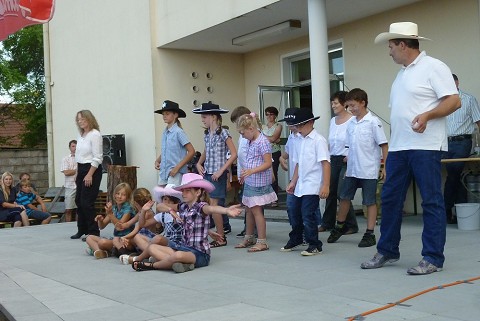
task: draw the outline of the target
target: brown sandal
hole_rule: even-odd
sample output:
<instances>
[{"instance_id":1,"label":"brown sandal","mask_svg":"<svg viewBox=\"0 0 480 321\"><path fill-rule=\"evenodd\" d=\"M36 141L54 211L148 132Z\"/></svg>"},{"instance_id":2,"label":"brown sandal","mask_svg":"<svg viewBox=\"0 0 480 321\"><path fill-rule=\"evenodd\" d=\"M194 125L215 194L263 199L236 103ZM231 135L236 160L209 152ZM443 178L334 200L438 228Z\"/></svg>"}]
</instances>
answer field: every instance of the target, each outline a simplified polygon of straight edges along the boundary
<instances>
[{"instance_id":1,"label":"brown sandal","mask_svg":"<svg viewBox=\"0 0 480 321\"><path fill-rule=\"evenodd\" d=\"M222 247L227 245L227 240L225 235L223 238L224 243L219 243L218 241L214 240L211 242L210 243L210 247L213 248Z\"/></svg>"},{"instance_id":2,"label":"brown sandal","mask_svg":"<svg viewBox=\"0 0 480 321\"><path fill-rule=\"evenodd\" d=\"M234 247L238 249L241 248L247 248L252 246L256 244L255 237L254 239L253 235L245 235L244 240L240 243L239 243Z\"/></svg>"},{"instance_id":3,"label":"brown sandal","mask_svg":"<svg viewBox=\"0 0 480 321\"><path fill-rule=\"evenodd\" d=\"M248 252L252 253L255 252L259 252L269 250L268 244L266 243L266 239L257 239L257 240L256 244L248 249Z\"/></svg>"}]
</instances>

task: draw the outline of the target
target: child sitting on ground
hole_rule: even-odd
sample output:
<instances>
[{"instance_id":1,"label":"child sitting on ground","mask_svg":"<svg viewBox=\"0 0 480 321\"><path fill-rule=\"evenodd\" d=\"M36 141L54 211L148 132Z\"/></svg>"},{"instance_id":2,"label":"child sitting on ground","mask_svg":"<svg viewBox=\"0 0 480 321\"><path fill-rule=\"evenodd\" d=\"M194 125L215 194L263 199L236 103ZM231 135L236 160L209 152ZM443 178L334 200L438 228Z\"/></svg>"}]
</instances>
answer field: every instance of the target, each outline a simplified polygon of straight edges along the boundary
<instances>
[{"instance_id":1,"label":"child sitting on ground","mask_svg":"<svg viewBox=\"0 0 480 321\"><path fill-rule=\"evenodd\" d=\"M113 207L112 202L108 202L105 207L106 212L106 216L98 215L94 218L98 225L99 229L103 229L110 223L114 224L115 228L113 234L114 235L113 239L107 239L94 235L90 235L85 239L88 245L87 254L95 256L95 258L100 259L108 257L110 252L116 252L120 255L132 252L134 249L133 244L125 248L120 238L120 237L125 236L133 230L133 226L125 229L119 230L116 227L118 223L126 223L135 213L135 212L131 204L132 191L130 185L127 183L120 183L115 187L113 195L115 204Z\"/></svg>"},{"instance_id":2,"label":"child sitting on ground","mask_svg":"<svg viewBox=\"0 0 480 321\"><path fill-rule=\"evenodd\" d=\"M28 218L33 219L40 220L42 224L48 224L51 220L51 215L47 211L45 204L40 196L34 193L31 187L31 182L27 179L22 179L19 184L20 190L16 198L16 203L25 207ZM40 211L31 203L37 202L41 207L42 211Z\"/></svg>"},{"instance_id":3,"label":"child sitting on ground","mask_svg":"<svg viewBox=\"0 0 480 321\"><path fill-rule=\"evenodd\" d=\"M148 249L149 255L154 257L157 261L153 263L136 261L132 263L132 268L137 271L152 270L173 270L178 273L186 272L192 270L196 267L201 267L209 265L210 259L210 245L208 242L208 238L210 222L210 215L215 214L226 214L233 217L238 216L241 212L240 205L234 205L227 208L219 206L208 205L209 198L207 193L212 192L215 188L212 183L204 179L200 174L188 173L182 176L182 184L174 189L182 191L183 201L179 204L166 205L162 203L156 206L159 211L169 212L174 218L184 226L183 241L179 244L170 241L168 246L164 246L156 244L149 245ZM223 237L217 234L217 238Z\"/></svg>"},{"instance_id":4,"label":"child sitting on ground","mask_svg":"<svg viewBox=\"0 0 480 321\"><path fill-rule=\"evenodd\" d=\"M151 215L153 208L156 213L156 204L150 199L141 203L142 207L138 216L138 223L134 230L123 238L126 245L132 242L136 247L141 249L142 253L138 256L121 255L119 258L123 264L131 264L135 261L142 261L149 258L150 256L146 250L149 244L157 244L167 246L169 242L180 243L183 236L183 225L176 222L170 213L161 212L155 215ZM164 187L156 186L154 190L155 199L157 203L162 203L168 206L179 203L182 197L182 192L173 189L174 184L168 184ZM163 235L156 235L146 228L150 226L154 226L158 223L164 227ZM134 203L139 203L136 199Z\"/></svg>"}]
</instances>

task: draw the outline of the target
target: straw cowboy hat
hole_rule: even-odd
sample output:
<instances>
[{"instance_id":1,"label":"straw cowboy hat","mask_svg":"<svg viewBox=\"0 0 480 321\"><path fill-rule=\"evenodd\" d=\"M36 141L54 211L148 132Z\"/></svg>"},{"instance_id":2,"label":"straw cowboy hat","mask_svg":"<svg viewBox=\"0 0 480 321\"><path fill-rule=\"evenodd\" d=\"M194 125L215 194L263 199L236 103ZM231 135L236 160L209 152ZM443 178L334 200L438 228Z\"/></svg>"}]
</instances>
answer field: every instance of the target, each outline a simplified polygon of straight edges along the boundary
<instances>
[{"instance_id":1,"label":"straw cowboy hat","mask_svg":"<svg viewBox=\"0 0 480 321\"><path fill-rule=\"evenodd\" d=\"M182 192L174 189L176 185L172 184L167 184L165 187L157 186L154 187L153 192L154 198L157 203L161 203L162 201L163 196L166 196L178 198L180 201L184 201L183 200Z\"/></svg>"},{"instance_id":2,"label":"straw cowboy hat","mask_svg":"<svg viewBox=\"0 0 480 321\"><path fill-rule=\"evenodd\" d=\"M313 111L309 108L297 108L298 110L292 115L287 118L289 119L287 123L290 126L294 126L302 124L307 122L311 120L316 120L320 118L320 116L315 117L312 112Z\"/></svg>"},{"instance_id":3,"label":"straw cowboy hat","mask_svg":"<svg viewBox=\"0 0 480 321\"><path fill-rule=\"evenodd\" d=\"M178 118L184 118L186 117L186 113L181 109L179 107L178 103L169 100L165 100L162 105L162 108L155 111L155 113L163 114L164 111L170 111L175 112L178 114Z\"/></svg>"},{"instance_id":4,"label":"straw cowboy hat","mask_svg":"<svg viewBox=\"0 0 480 321\"><path fill-rule=\"evenodd\" d=\"M379 34L375 39L375 44L384 43L390 40L395 39L409 39L426 40L431 41L431 39L419 36L418 35L418 27L416 23L410 22L399 22L390 24L389 32L384 32Z\"/></svg>"},{"instance_id":5,"label":"straw cowboy hat","mask_svg":"<svg viewBox=\"0 0 480 321\"><path fill-rule=\"evenodd\" d=\"M230 111L228 110L222 109L218 106L220 105L213 104L212 102L207 102L209 103L202 103L201 107L199 107L195 109L192 110L193 113L200 114L204 113L207 114L220 114L227 113Z\"/></svg>"},{"instance_id":6,"label":"straw cowboy hat","mask_svg":"<svg viewBox=\"0 0 480 321\"><path fill-rule=\"evenodd\" d=\"M176 190L181 191L182 189L191 188L200 188L205 189L208 193L212 192L215 188L213 184L210 182L204 179L201 175L194 173L187 173L182 176L182 178L181 185L173 188Z\"/></svg>"}]
</instances>

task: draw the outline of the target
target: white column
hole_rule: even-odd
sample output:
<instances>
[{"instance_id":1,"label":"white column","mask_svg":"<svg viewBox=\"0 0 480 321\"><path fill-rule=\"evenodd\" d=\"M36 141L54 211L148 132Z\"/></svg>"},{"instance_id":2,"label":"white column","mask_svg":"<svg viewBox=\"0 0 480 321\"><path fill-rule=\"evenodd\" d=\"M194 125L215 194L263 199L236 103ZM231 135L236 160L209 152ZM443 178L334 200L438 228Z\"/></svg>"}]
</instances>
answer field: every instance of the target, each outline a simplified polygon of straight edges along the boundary
<instances>
[{"instance_id":1,"label":"white column","mask_svg":"<svg viewBox=\"0 0 480 321\"><path fill-rule=\"evenodd\" d=\"M315 122L315 129L319 132L326 138L328 137L328 130L330 118L330 93L329 76L328 53L327 21L326 12L326 0L308 0L308 11L309 29L310 51L311 73L312 101L313 115L322 117Z\"/></svg>"}]
</instances>

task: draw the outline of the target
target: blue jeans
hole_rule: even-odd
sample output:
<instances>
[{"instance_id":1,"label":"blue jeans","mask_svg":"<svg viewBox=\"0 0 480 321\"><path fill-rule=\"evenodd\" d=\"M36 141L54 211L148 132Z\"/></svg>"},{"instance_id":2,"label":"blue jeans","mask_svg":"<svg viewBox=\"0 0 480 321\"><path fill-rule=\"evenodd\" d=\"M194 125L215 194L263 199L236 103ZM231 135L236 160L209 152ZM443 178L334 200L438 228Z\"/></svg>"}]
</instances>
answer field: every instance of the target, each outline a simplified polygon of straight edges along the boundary
<instances>
[{"instance_id":1,"label":"blue jeans","mask_svg":"<svg viewBox=\"0 0 480 321\"><path fill-rule=\"evenodd\" d=\"M445 259L443 254L446 237L446 220L444 202L441 187L441 151L415 150L408 150L404 151L389 152L386 164L386 178L382 192L382 217L380 229L381 235L377 247L379 253L389 258L400 258L399 245L401 237L400 232L402 220L402 214L407 191L413 176L419 188L422 197L423 219L424 226L422 236L422 255L424 259L438 267L442 267Z\"/></svg>"},{"instance_id":2,"label":"blue jeans","mask_svg":"<svg viewBox=\"0 0 480 321\"><path fill-rule=\"evenodd\" d=\"M297 197L293 195L288 194L287 199L287 211L292 229L289 235L291 244L303 244L303 236L305 236L305 241L311 246L322 247L322 242L318 239L317 212L319 205L319 195L305 195L301 197Z\"/></svg>"},{"instance_id":3,"label":"blue jeans","mask_svg":"<svg viewBox=\"0 0 480 321\"><path fill-rule=\"evenodd\" d=\"M452 209L455 203L467 203L467 191L461 181L461 177L465 164L464 162L454 162L452 163L446 163L446 167L447 175L444 187L444 199L447 218L452 219ZM450 141L448 144L448 152L445 153L446 158L466 158L470 156L472 141L471 139L466 139L459 141Z\"/></svg>"}]
</instances>

